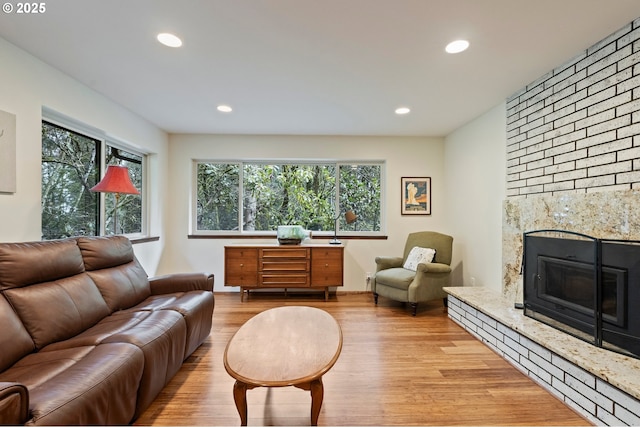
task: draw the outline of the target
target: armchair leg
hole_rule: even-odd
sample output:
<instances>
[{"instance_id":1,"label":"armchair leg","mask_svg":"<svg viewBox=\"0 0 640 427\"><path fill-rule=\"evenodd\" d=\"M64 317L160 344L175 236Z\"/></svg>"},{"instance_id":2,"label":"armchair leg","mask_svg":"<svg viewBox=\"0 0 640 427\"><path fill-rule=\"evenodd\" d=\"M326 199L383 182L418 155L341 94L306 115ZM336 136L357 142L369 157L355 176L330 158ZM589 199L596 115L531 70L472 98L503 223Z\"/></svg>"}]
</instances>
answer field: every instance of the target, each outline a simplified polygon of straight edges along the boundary
<instances>
[{"instance_id":1,"label":"armchair leg","mask_svg":"<svg viewBox=\"0 0 640 427\"><path fill-rule=\"evenodd\" d=\"M373 294L374 298L374 302L376 306L378 303L378 294L376 293Z\"/></svg>"},{"instance_id":2,"label":"armchair leg","mask_svg":"<svg viewBox=\"0 0 640 427\"><path fill-rule=\"evenodd\" d=\"M410 305L412 309L412 316L416 316L417 312L417 308L418 304L416 303L410 303Z\"/></svg>"}]
</instances>

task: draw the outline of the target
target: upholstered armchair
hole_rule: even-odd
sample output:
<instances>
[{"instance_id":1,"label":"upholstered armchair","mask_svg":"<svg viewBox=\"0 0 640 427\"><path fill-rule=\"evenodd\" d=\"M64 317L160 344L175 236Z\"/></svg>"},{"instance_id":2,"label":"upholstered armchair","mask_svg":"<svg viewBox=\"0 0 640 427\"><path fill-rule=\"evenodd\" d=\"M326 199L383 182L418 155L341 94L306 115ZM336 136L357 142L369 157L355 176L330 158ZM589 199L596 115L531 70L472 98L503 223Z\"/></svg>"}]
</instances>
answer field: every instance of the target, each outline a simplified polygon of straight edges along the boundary
<instances>
[{"instance_id":1,"label":"upholstered armchair","mask_svg":"<svg viewBox=\"0 0 640 427\"><path fill-rule=\"evenodd\" d=\"M430 231L410 233L407 239L402 257L376 257L376 272L372 280L372 288L375 304L379 303L377 298L380 296L411 304L413 317L417 314L417 303L442 298L446 308L446 294L442 288L450 285L450 281L453 237L447 235ZM412 252L414 247L435 249L435 254L432 260L419 258L415 258L416 253L422 251L418 249ZM408 257L412 258L407 262Z\"/></svg>"}]
</instances>

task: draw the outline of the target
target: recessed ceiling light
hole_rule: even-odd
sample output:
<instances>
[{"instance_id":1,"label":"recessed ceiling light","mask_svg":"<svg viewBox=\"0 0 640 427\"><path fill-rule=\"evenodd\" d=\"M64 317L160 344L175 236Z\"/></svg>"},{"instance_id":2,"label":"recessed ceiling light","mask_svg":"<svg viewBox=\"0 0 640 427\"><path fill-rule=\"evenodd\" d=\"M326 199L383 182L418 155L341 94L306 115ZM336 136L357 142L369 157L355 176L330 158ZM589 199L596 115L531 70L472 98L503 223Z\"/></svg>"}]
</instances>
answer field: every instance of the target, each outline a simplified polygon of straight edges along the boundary
<instances>
[{"instance_id":1,"label":"recessed ceiling light","mask_svg":"<svg viewBox=\"0 0 640 427\"><path fill-rule=\"evenodd\" d=\"M396 114L401 115L407 114L411 111L410 108L406 107L400 107L395 110L395 112Z\"/></svg>"},{"instance_id":2,"label":"recessed ceiling light","mask_svg":"<svg viewBox=\"0 0 640 427\"><path fill-rule=\"evenodd\" d=\"M227 113L232 112L232 108L230 106L226 105L219 105L218 107L217 105L217 110L221 112Z\"/></svg>"},{"instance_id":3,"label":"recessed ceiling light","mask_svg":"<svg viewBox=\"0 0 640 427\"><path fill-rule=\"evenodd\" d=\"M157 35L157 40L164 45L176 48L182 46L182 40L173 34L167 33L161 33Z\"/></svg>"},{"instance_id":4,"label":"recessed ceiling light","mask_svg":"<svg viewBox=\"0 0 640 427\"><path fill-rule=\"evenodd\" d=\"M465 50L469 47L469 42L466 40L457 40L448 44L445 49L447 53L456 54L454 53L459 53Z\"/></svg>"}]
</instances>

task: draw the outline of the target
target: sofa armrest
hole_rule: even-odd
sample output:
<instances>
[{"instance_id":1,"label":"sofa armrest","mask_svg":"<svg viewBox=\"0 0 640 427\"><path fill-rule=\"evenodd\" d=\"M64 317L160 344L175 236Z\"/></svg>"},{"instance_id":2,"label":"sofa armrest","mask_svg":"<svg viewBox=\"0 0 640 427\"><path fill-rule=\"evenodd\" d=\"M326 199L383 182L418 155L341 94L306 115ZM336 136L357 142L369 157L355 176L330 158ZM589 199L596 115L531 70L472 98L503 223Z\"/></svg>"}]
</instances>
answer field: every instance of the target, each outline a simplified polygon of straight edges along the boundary
<instances>
[{"instance_id":1,"label":"sofa armrest","mask_svg":"<svg viewBox=\"0 0 640 427\"><path fill-rule=\"evenodd\" d=\"M402 267L403 261L403 257L396 257L380 256L375 258L376 266L376 272L387 269L392 268Z\"/></svg>"},{"instance_id":2,"label":"sofa armrest","mask_svg":"<svg viewBox=\"0 0 640 427\"><path fill-rule=\"evenodd\" d=\"M25 424L29 418L29 397L27 388L21 384L13 382L0 382L0 418L2 424L17 425Z\"/></svg>"},{"instance_id":3,"label":"sofa armrest","mask_svg":"<svg viewBox=\"0 0 640 427\"><path fill-rule=\"evenodd\" d=\"M176 274L171 274L149 278L149 281L152 295L158 295L179 292L184 292L198 290L213 291L214 279L214 275L205 273L180 273Z\"/></svg>"},{"instance_id":4,"label":"sofa armrest","mask_svg":"<svg viewBox=\"0 0 640 427\"><path fill-rule=\"evenodd\" d=\"M419 263L417 266L417 271L424 273L449 273L452 271L450 266L446 264L438 263Z\"/></svg>"}]
</instances>

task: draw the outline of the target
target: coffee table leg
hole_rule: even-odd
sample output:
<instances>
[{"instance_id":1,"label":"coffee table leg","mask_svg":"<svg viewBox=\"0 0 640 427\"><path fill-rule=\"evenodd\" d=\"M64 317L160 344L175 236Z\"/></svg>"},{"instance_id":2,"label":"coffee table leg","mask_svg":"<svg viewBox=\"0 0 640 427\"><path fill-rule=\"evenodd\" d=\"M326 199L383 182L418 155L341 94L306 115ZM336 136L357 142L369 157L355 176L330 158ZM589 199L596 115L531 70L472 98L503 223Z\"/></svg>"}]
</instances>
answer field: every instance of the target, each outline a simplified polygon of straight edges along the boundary
<instances>
[{"instance_id":1,"label":"coffee table leg","mask_svg":"<svg viewBox=\"0 0 640 427\"><path fill-rule=\"evenodd\" d=\"M323 395L324 393L322 379L318 377L318 379L311 381L310 385L311 399L311 425L317 426L317 424L323 400Z\"/></svg>"},{"instance_id":2,"label":"coffee table leg","mask_svg":"<svg viewBox=\"0 0 640 427\"><path fill-rule=\"evenodd\" d=\"M241 421L241 426L247 426L247 403L246 398L247 384L243 383L237 380L234 385L233 391L234 399Z\"/></svg>"}]
</instances>

